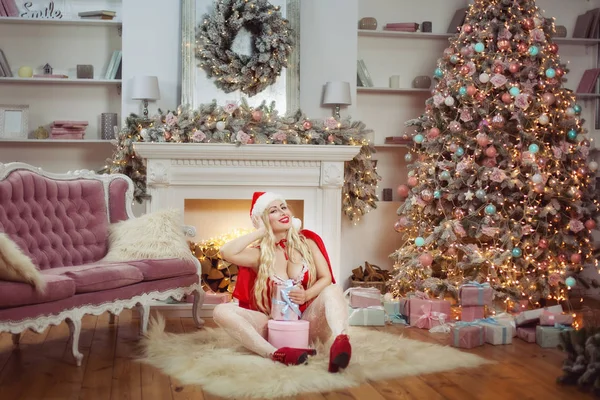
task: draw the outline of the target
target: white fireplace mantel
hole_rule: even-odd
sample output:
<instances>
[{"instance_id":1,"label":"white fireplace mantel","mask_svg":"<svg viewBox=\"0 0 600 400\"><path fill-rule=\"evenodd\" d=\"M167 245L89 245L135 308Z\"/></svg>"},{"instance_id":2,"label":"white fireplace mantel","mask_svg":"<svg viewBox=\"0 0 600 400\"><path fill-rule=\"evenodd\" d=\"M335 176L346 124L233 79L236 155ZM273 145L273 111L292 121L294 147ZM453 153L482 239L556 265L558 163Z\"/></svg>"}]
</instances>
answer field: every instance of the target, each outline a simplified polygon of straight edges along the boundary
<instances>
[{"instance_id":1,"label":"white fireplace mantel","mask_svg":"<svg viewBox=\"0 0 600 400\"><path fill-rule=\"evenodd\" d=\"M172 207L184 209L185 199L251 199L253 191L275 191L290 200L304 200L304 227L318 233L324 240L331 260L334 276L340 280L342 196L342 188L344 181L344 162L352 159L360 150L360 146L318 145L263 145L257 144L237 146L233 144L151 143L134 143L135 152L145 160L147 168L147 190L151 198L147 204L147 212Z\"/></svg>"}]
</instances>

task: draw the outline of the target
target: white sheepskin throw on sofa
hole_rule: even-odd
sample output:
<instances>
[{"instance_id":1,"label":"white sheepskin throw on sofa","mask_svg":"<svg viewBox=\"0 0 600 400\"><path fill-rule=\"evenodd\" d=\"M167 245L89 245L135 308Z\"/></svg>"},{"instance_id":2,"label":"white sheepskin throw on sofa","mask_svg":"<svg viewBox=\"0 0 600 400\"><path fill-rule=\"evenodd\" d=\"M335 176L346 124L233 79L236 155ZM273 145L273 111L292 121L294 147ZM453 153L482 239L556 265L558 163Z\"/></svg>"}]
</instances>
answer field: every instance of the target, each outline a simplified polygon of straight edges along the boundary
<instances>
[{"instance_id":1,"label":"white sheepskin throw on sofa","mask_svg":"<svg viewBox=\"0 0 600 400\"><path fill-rule=\"evenodd\" d=\"M31 284L39 292L44 292L46 283L41 274L32 261L18 246L9 236L4 233L0 233L0 279L4 280L22 282Z\"/></svg>"},{"instance_id":2,"label":"white sheepskin throw on sofa","mask_svg":"<svg viewBox=\"0 0 600 400\"><path fill-rule=\"evenodd\" d=\"M102 261L127 261L145 259L157 259L176 258L193 260L194 257L184 236L182 223L183 219L181 211L176 209L166 209L113 224L109 228L109 251Z\"/></svg>"}]
</instances>

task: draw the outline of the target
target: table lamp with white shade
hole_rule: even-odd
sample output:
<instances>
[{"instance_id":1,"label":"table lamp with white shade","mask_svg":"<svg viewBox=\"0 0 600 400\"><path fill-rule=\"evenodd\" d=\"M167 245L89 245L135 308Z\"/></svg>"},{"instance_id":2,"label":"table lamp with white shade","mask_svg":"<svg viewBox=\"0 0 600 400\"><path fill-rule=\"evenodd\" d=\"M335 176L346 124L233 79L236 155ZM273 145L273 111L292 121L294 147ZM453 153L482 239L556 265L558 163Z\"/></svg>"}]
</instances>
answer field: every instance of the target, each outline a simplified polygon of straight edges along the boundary
<instances>
[{"instance_id":1,"label":"table lamp with white shade","mask_svg":"<svg viewBox=\"0 0 600 400\"><path fill-rule=\"evenodd\" d=\"M143 100L143 114L144 118L148 118L148 100L160 100L160 94L158 82L158 78L155 76L136 76L133 78L132 93L131 98L135 100Z\"/></svg>"},{"instance_id":2,"label":"table lamp with white shade","mask_svg":"<svg viewBox=\"0 0 600 400\"><path fill-rule=\"evenodd\" d=\"M351 105L350 82L334 81L326 82L324 95L323 100L323 105L334 105L333 115L336 119L340 120L340 105Z\"/></svg>"}]
</instances>

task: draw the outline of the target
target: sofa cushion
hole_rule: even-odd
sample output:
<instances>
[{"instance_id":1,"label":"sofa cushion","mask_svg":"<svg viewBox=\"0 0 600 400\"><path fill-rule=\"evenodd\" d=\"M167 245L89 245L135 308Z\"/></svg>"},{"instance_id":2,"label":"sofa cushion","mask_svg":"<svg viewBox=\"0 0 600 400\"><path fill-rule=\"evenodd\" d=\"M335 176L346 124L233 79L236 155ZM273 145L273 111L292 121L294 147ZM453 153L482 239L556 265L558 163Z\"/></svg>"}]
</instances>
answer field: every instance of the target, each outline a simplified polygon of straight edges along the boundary
<instances>
[{"instance_id":1,"label":"sofa cushion","mask_svg":"<svg viewBox=\"0 0 600 400\"><path fill-rule=\"evenodd\" d=\"M139 269L142 273L145 281L149 281L181 276L195 274L199 273L196 265L193 261L175 258L171 259L145 260L130 261L127 263Z\"/></svg>"},{"instance_id":2,"label":"sofa cushion","mask_svg":"<svg viewBox=\"0 0 600 400\"><path fill-rule=\"evenodd\" d=\"M136 267L122 263L115 263L109 264L98 263L80 266L53 268L54 269L44 271L44 274L65 276L72 279L75 283L76 287L76 293L85 293L116 288L133 284L140 282L144 279L142 272Z\"/></svg>"},{"instance_id":3,"label":"sofa cushion","mask_svg":"<svg viewBox=\"0 0 600 400\"><path fill-rule=\"evenodd\" d=\"M41 274L46 282L46 290L42 293L37 292L32 286L26 283L5 281L0 281L0 308L5 308L21 306L33 304L50 302L64 299L73 296L76 290L74 281L66 276Z\"/></svg>"}]
</instances>

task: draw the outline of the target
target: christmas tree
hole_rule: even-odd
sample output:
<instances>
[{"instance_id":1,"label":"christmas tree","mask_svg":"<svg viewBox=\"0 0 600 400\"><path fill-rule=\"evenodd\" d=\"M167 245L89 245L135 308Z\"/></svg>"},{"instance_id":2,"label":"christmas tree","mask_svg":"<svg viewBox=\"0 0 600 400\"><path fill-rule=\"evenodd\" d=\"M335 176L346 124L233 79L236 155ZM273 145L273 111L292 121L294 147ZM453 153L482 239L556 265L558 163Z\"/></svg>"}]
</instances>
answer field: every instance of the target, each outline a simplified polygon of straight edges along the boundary
<instances>
[{"instance_id":1,"label":"christmas tree","mask_svg":"<svg viewBox=\"0 0 600 400\"><path fill-rule=\"evenodd\" d=\"M476 0L469 8L465 22L458 33L451 37L434 74L437 84L422 116L406 124L415 128L413 150L405 157L409 162L408 185L398 187L399 195L407 198L398 210L399 218L394 226L407 240L391 257L395 259L394 277L389 281L396 296L416 289L436 294L456 294L460 285L469 281L488 282L499 297L530 300L533 304L543 299L564 299L584 265L593 264L591 235L598 212L598 204L594 199L596 162L586 162L590 148L575 94L562 86L568 69L558 56L558 46L553 42L554 20L543 17L534 1L518 0Z\"/></svg>"}]
</instances>

